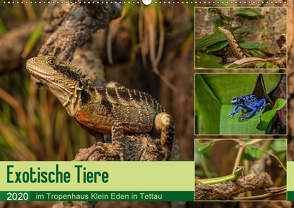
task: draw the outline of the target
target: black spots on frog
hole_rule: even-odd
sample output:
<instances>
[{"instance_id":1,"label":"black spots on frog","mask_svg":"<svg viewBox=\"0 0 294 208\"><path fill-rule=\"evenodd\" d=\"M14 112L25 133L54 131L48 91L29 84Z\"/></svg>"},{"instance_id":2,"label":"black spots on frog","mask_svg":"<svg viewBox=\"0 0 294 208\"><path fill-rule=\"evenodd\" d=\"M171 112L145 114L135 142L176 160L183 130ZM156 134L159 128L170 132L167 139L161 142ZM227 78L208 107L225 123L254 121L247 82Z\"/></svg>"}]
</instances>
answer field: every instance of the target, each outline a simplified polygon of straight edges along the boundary
<instances>
[{"instance_id":1,"label":"black spots on frog","mask_svg":"<svg viewBox=\"0 0 294 208\"><path fill-rule=\"evenodd\" d=\"M254 95L248 94L250 95L241 96L244 97L243 99L245 103L246 104L251 106L255 106L255 104L260 100Z\"/></svg>"},{"instance_id":2,"label":"black spots on frog","mask_svg":"<svg viewBox=\"0 0 294 208\"><path fill-rule=\"evenodd\" d=\"M252 103L252 101L251 97L247 97L247 99L246 99L248 103Z\"/></svg>"}]
</instances>

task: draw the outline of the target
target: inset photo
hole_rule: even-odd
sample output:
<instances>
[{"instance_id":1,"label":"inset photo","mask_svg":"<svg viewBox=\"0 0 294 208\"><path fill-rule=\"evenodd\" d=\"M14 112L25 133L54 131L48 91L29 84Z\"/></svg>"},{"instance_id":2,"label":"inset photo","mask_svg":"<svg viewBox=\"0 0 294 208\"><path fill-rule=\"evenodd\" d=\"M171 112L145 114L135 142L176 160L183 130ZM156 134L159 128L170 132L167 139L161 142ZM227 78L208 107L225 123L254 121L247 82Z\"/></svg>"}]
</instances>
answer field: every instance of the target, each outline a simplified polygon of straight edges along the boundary
<instances>
[{"instance_id":1,"label":"inset photo","mask_svg":"<svg viewBox=\"0 0 294 208\"><path fill-rule=\"evenodd\" d=\"M266 201L273 200L286 200L287 187L286 185L287 179L286 175L287 151L287 139L204 139L194 139L195 171L195 201L200 200L233 200L237 201L246 200L262 200Z\"/></svg>"},{"instance_id":2,"label":"inset photo","mask_svg":"<svg viewBox=\"0 0 294 208\"><path fill-rule=\"evenodd\" d=\"M287 8L283 7L269 8L265 7L261 8L242 8L195 8L195 23L194 27L195 37L195 69L216 69L227 68L236 69L240 68L263 69L287 69L286 61L287 47Z\"/></svg>"},{"instance_id":3,"label":"inset photo","mask_svg":"<svg viewBox=\"0 0 294 208\"><path fill-rule=\"evenodd\" d=\"M286 86L287 75L275 73L271 74L223 74L212 73L208 74L195 74L195 134L236 135L245 135L286 134L287 130L286 97L287 97Z\"/></svg>"}]
</instances>

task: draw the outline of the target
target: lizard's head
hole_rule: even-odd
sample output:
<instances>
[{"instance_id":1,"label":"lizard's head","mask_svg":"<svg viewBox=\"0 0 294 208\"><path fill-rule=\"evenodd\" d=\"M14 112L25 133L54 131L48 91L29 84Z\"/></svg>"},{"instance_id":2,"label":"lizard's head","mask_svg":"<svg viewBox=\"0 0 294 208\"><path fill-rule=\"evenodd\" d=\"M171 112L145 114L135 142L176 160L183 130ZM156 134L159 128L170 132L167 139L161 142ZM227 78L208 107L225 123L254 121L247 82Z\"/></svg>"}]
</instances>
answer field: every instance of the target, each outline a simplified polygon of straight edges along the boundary
<instances>
[{"instance_id":1,"label":"lizard's head","mask_svg":"<svg viewBox=\"0 0 294 208\"><path fill-rule=\"evenodd\" d=\"M70 101L72 96L77 98L77 92L82 90L82 89L87 83L85 76L80 73L73 65L66 63L54 56L46 55L48 56L36 57L32 58L27 61L26 66L27 69L32 76L37 79L45 85L51 90L65 107Z\"/></svg>"},{"instance_id":2,"label":"lizard's head","mask_svg":"<svg viewBox=\"0 0 294 208\"><path fill-rule=\"evenodd\" d=\"M226 36L226 35L230 35L232 33L230 29L226 27L218 27L218 30L223 34Z\"/></svg>"},{"instance_id":3,"label":"lizard's head","mask_svg":"<svg viewBox=\"0 0 294 208\"><path fill-rule=\"evenodd\" d=\"M237 178L241 176L245 181L244 174L245 176L245 170L243 166L238 166L234 171L234 173L236 177Z\"/></svg>"}]
</instances>

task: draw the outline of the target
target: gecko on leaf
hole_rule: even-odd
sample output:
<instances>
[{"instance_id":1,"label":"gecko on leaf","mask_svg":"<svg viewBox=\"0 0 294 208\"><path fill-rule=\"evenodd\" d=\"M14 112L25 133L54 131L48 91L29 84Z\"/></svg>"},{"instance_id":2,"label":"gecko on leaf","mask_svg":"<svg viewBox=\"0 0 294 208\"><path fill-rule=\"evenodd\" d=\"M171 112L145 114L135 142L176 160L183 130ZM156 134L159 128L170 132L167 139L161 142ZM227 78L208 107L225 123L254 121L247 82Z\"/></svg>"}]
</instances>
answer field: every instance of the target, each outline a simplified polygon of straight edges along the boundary
<instances>
[{"instance_id":1,"label":"gecko on leaf","mask_svg":"<svg viewBox=\"0 0 294 208\"><path fill-rule=\"evenodd\" d=\"M230 115L232 118L234 114L237 114L238 116L238 112L242 112L242 111L244 108L251 111L249 114L244 117L240 116L241 120L247 119L250 118L256 113L256 114L264 108L266 104L266 100L257 98L255 95L250 94L239 97L233 97L231 101L232 104L236 106L235 107ZM240 107L242 107L242 109L238 111L236 110Z\"/></svg>"}]
</instances>

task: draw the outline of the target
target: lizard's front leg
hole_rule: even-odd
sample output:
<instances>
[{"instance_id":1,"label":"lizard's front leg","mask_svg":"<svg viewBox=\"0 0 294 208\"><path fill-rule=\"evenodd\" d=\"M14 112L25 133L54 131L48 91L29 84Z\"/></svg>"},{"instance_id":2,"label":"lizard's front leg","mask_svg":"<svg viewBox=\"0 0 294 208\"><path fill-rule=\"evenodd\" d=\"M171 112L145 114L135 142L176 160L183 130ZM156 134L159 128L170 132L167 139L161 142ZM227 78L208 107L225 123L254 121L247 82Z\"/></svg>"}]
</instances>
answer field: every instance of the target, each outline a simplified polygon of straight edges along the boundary
<instances>
[{"instance_id":1,"label":"lizard's front leg","mask_svg":"<svg viewBox=\"0 0 294 208\"><path fill-rule=\"evenodd\" d=\"M109 143L105 143L100 141L96 143L97 147L89 154L88 155L85 160L89 160L88 159L95 151L99 150L103 156L110 157L114 158L119 157L121 161L124 161L123 154L125 146L125 142L123 129L122 125L119 121L115 120L114 120L111 127L112 140L111 144Z\"/></svg>"},{"instance_id":2,"label":"lizard's front leg","mask_svg":"<svg viewBox=\"0 0 294 208\"><path fill-rule=\"evenodd\" d=\"M172 117L168 114L164 112L159 114L155 117L154 126L157 131L161 131L161 145L164 156L163 160L168 160L170 157L170 155L174 138L175 137L174 132L174 127L172 119Z\"/></svg>"},{"instance_id":3,"label":"lizard's front leg","mask_svg":"<svg viewBox=\"0 0 294 208\"><path fill-rule=\"evenodd\" d=\"M125 141L123 129L122 123L116 120L114 120L111 130L112 136L112 145L114 150L113 154L119 156L119 157L121 161L124 161L123 154L123 153L125 146Z\"/></svg>"}]
</instances>

